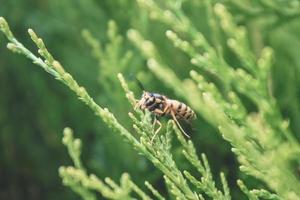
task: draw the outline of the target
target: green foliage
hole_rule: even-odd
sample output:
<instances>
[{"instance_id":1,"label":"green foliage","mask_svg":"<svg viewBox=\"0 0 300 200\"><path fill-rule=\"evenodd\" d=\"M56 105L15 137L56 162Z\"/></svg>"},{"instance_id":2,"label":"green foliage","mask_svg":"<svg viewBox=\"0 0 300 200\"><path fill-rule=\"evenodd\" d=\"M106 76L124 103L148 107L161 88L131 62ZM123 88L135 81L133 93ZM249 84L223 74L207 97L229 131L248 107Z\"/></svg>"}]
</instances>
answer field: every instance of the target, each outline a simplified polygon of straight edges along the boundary
<instances>
[{"instance_id":1,"label":"green foliage","mask_svg":"<svg viewBox=\"0 0 300 200\"><path fill-rule=\"evenodd\" d=\"M43 41L29 28L28 33L38 49L39 56L36 55L15 38L4 18L0 18L0 29L9 41L7 48L16 53L24 55L66 86L102 120L104 127L96 125L95 130L100 133L91 147L86 142L85 146L91 148L95 155L89 160L81 160L81 140L73 138L72 132L68 127L64 131L63 143L67 148L74 166L60 167L59 172L64 184L84 199L97 199L99 193L104 199L242 199L241 195L235 186L234 181L248 199L300 199L299 170L299 160L300 149L296 134L300 131L297 123L300 119L299 98L297 94L299 90L299 69L298 55L291 51L283 52L279 41L290 42L291 48L295 50L300 47L299 37L290 35L300 32L298 21L300 3L292 0L282 5L281 1L220 1L206 0L202 2L178 0L174 1L136 0L138 2L120 1L96 3L88 0L89 10L96 10L97 6L116 10L108 17L115 20L109 20L106 33L101 35L99 39L95 37L94 29L89 26L82 33L84 39L91 48L91 52L97 62L93 79L101 86L101 92L92 87L90 94L79 83L84 82L69 73L72 69L64 68L48 50ZM135 110L126 115L129 109L133 109L137 100L133 91L136 87L127 82L121 73L126 74L137 72L137 76L147 84L146 88L173 93L193 108L201 118L196 125L197 133L191 141L185 139L172 120L168 121L159 135L153 138L156 129L152 122L152 113ZM230 144L232 152L238 160L239 172L234 169L232 164L224 163L218 159L232 153L222 147L226 144L213 135L218 132ZM104 155L97 161L97 154L108 153L107 159ZM98 176L87 172L91 167ZM287 92L279 93L281 87L287 88ZM284 86L278 87L283 79L287 81ZM111 160L112 152L116 152L115 160ZM161 182L163 178L166 189L161 188ZM161 172L154 173L151 165ZM148 68L141 68L145 60ZM138 157L137 152L150 162ZM113 182L119 176L120 184ZM117 12L125 8L128 13ZM206 152L199 157L197 151ZM154 80L154 75L163 85ZM121 171L128 171L132 178L126 172L121 175ZM112 165L117 171L109 170ZM75 60L86 61L73 56ZM149 191L145 192L144 182ZM122 87L116 82L118 77ZM125 102L124 95L131 105ZM113 178L100 178L109 175ZM289 76L280 77L281 73ZM172 140L174 135L178 140ZM202 140L198 145L197 139ZM127 31L128 41L125 37ZM215 178L218 173L220 178Z\"/></svg>"},{"instance_id":2,"label":"green foliage","mask_svg":"<svg viewBox=\"0 0 300 200\"><path fill-rule=\"evenodd\" d=\"M67 146L69 154L74 162L74 167L70 166L66 167L59 167L59 173L63 180L63 184L71 188L75 192L79 194L82 198L88 200L92 200L97 199L95 195L92 191L98 192L104 197L110 199L131 199L130 193L133 191L137 193L141 198L146 200L150 199L147 195L142 192L130 179L129 175L125 173L121 176L120 182L120 186L116 184L113 180L109 178L105 178L105 183L99 179L96 175L92 174L88 175L86 171L82 166L80 157L81 151L81 139L74 139L72 130L69 128L65 128L64 131L63 143Z\"/></svg>"}]
</instances>

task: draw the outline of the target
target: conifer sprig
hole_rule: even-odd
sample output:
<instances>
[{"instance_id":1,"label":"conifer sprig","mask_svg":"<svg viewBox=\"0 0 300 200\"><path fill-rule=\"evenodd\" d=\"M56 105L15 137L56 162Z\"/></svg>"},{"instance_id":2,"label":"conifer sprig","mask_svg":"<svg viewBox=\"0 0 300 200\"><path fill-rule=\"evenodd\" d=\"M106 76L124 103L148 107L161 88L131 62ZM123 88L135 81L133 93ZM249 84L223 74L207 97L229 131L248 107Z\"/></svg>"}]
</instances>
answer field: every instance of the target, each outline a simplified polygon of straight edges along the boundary
<instances>
[{"instance_id":1,"label":"conifer sprig","mask_svg":"<svg viewBox=\"0 0 300 200\"><path fill-rule=\"evenodd\" d=\"M171 151L172 132L174 131L173 123L170 121L167 126L165 133L158 136L151 142L154 135L155 129L152 123L151 114L146 111L145 113L138 111L128 114L133 121L133 127L139 135L136 137L121 125L109 110L98 105L83 87L79 85L75 79L68 73L64 69L60 63L50 54L41 38L38 37L33 30L29 29L29 35L38 48L38 52L41 57L36 56L21 44L12 34L5 20L1 16L0 21L0 29L6 35L10 42L9 49L26 56L39 66L63 83L77 95L79 99L83 102L110 127L114 129L130 143L138 152L142 154L154 164L154 166L164 173L164 177L166 184L170 191L176 198L193 200L198 199L204 199L201 194L202 190L194 191L191 189L186 177L189 172L182 172L177 166L173 158ZM104 183L94 175L88 175L82 164L80 159L81 149L81 143L79 139L73 139L72 132L68 127L64 132L63 142L67 147L70 155L74 163L75 167L61 167L59 171L64 183L77 193L84 199L91 200L95 200L95 195L90 191L94 190L97 191L107 198L112 199L131 199L129 192L134 191L143 199L151 199L131 181L126 174L121 177L121 185L116 184L112 179L106 178ZM205 177L201 180L201 184L211 187L211 191L221 194L215 187L206 159L203 156L204 168L198 171L206 170L201 174ZM134 95L129 89L121 73L117 75L130 103L134 106L136 102ZM153 188L148 183L147 185L157 198L162 199L164 198ZM223 176L223 188L227 188L226 183ZM228 190L224 193L228 196ZM178 135L178 130L174 128ZM210 195L214 197L215 193ZM194 177L193 181L197 181Z\"/></svg>"},{"instance_id":2,"label":"conifer sprig","mask_svg":"<svg viewBox=\"0 0 300 200\"><path fill-rule=\"evenodd\" d=\"M285 120L283 120L270 88L270 72L272 64L272 50L268 47L263 48L260 57L256 58L249 47L245 28L237 26L233 18L226 9L224 5L218 3L214 7L214 11L220 20L220 27L228 37L228 45L240 60L241 66L237 68L229 65L215 47L213 47L203 35L197 31L181 8L165 5L163 10L156 1L147 1L139 0L139 5L148 12L150 17L165 24L167 29L166 34L176 48L180 49L190 57L191 63L209 72L217 75L224 88L216 87L215 82L208 82L195 71L191 71L191 76L194 82L188 80L181 82L162 58L151 52L157 52L155 44L147 40L136 30L129 30L128 35L129 39L140 49L147 60L149 69L178 95L186 99L191 106L210 123L220 130L224 138L230 142L241 164L240 169L245 173L253 176L263 181L272 189L278 193L281 197L291 199L300 197L298 181L288 163L294 159L287 155L299 154L299 145L290 131ZM241 93L250 99L258 108L258 113L248 113L238 97ZM151 46L150 50L141 46L146 43ZM201 47L204 52L197 51L196 47ZM278 163L278 155L283 155ZM183 22L186 26L178 28ZM269 155L277 155L273 157Z\"/></svg>"}]
</instances>

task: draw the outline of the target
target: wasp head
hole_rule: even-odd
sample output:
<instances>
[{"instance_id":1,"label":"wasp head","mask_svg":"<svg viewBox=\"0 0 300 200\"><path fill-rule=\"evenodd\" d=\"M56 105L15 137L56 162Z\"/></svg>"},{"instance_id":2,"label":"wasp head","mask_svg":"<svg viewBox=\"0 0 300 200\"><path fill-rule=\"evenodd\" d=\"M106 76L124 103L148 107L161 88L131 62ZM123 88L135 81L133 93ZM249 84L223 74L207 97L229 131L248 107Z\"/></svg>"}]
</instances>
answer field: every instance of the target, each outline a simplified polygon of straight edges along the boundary
<instances>
[{"instance_id":1,"label":"wasp head","mask_svg":"<svg viewBox=\"0 0 300 200\"><path fill-rule=\"evenodd\" d=\"M146 105L149 100L152 96L153 95L149 92L143 91L143 93L140 100L138 101L135 107L136 108L134 109L139 108L142 110L146 109Z\"/></svg>"},{"instance_id":2,"label":"wasp head","mask_svg":"<svg viewBox=\"0 0 300 200\"><path fill-rule=\"evenodd\" d=\"M166 99L166 97L162 95L155 93L154 93L143 91L142 97L141 98L137 103L135 107L136 108L140 108L142 110L148 109L148 110L152 111L157 108L162 108L164 103Z\"/></svg>"}]
</instances>

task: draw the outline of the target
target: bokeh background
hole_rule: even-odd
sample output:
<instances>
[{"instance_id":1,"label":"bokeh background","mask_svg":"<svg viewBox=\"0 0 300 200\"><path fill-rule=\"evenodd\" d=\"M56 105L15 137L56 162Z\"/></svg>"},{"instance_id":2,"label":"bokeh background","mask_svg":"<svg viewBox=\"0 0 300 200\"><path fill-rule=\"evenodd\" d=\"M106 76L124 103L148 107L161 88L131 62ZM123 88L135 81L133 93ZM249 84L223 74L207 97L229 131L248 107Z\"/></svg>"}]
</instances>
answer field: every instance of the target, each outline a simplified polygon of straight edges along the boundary
<instances>
[{"instance_id":1,"label":"bokeh background","mask_svg":"<svg viewBox=\"0 0 300 200\"><path fill-rule=\"evenodd\" d=\"M128 172L139 186L143 187L143 182L147 180L157 187L162 193L166 193L161 173L152 166L148 161L138 154L117 134L107 127L63 85L55 80L24 57L13 54L6 49L6 39L0 33L0 199L18 200L23 199L80 199L76 195L62 185L58 172L58 166L71 164L66 150L61 141L63 128L67 126L73 129L76 136L83 140L83 161L88 170L102 178L108 176L117 181L123 172ZM127 29L134 28L140 31L146 39L153 41L157 46L162 57L171 65L178 76L183 79L188 77L188 73L193 67L186 56L174 48L165 36L166 27L162 24L149 20L147 14L137 6L136 1L124 0L9 0L0 0L0 15L6 18L17 38L32 50L37 52L27 33L28 28L34 29L43 39L52 55L62 63L78 82L86 88L99 104L110 109L127 128L132 129L127 114L131 109L117 80L116 74L122 71L137 96L141 95L141 91L132 77L137 76L148 90L162 93L174 98L178 98L152 75L147 69L146 62L139 51L131 44L126 35ZM299 140L300 126L300 19L299 15L288 16L267 10L255 15L236 7L230 1L226 1L230 11L240 25L244 25L250 32L250 41L254 52L264 46L271 46L275 52L275 58L272 73L274 95L285 118L289 119L292 130ZM206 153L214 174L222 170L226 173L234 199L242 199L241 194L235 183L237 177L241 177L236 160L230 151L230 147L212 127L200 117L191 127L187 127L199 152ZM132 51L132 58L128 64L120 69L117 62L107 66L92 55L90 47L82 36L82 30L87 29L100 41L103 47L111 42L107 35L108 20L114 20L123 39L119 49L121 55L127 51ZM191 1L190 5L184 9L200 31L210 40L211 34L203 1ZM188 167L174 143L174 153L181 168ZM231 63L235 63L235 56L225 48L226 59ZM260 184L253 180L249 180L255 185ZM251 110L252 104L247 106Z\"/></svg>"}]
</instances>

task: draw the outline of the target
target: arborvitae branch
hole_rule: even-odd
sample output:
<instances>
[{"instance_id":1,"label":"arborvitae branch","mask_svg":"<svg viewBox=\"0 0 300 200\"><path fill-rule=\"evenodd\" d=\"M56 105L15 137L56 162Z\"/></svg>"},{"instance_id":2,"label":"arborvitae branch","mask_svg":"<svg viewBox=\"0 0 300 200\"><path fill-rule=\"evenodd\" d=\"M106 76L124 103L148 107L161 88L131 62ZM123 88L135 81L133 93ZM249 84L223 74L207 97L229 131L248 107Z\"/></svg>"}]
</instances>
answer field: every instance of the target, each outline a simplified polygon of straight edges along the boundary
<instances>
[{"instance_id":1,"label":"arborvitae branch","mask_svg":"<svg viewBox=\"0 0 300 200\"><path fill-rule=\"evenodd\" d=\"M174 90L177 94L186 99L193 108L197 111L209 122L214 126L219 129L225 139L231 143L241 165L241 170L265 182L282 197L290 199L294 196L300 197L299 190L300 186L293 174L293 170L288 166L289 154L299 152L300 147L287 127L283 125L284 123L274 99L271 94L269 84L269 77L271 65L272 51L267 46L262 52L262 54L258 60L254 57L249 47L245 29L237 26L233 19L222 4L217 4L215 7L216 14L221 17L221 25L226 34L230 37L229 44L236 53L241 61L242 65L246 70L240 68L234 69L227 64L221 56L194 27L189 21L185 14L177 8L166 6L167 12L159 8L158 4L154 1L143 1L138 1L142 8L149 12L152 18L164 23L170 30L167 31L167 37L173 42L174 46L186 53L190 57L193 64L197 64L204 69L222 76L221 80L226 87L225 94L218 88L214 87L214 85L198 77L196 72L191 73L192 77L197 82L198 90L192 81L187 80L183 85L181 82L166 63L152 52L157 52L155 45L147 41L148 46L151 46L151 50L144 48L139 48L146 40L136 31L131 30L128 35L135 45L141 50L148 61L148 66L151 71L168 86ZM257 106L259 110L257 114L250 114L246 112L237 95L235 90L250 98ZM195 49L195 47L201 47L205 51L200 56ZM178 37L177 32L189 39L185 40ZM183 28L178 28L180 23L184 23ZM283 155L278 163L278 155Z\"/></svg>"},{"instance_id":2,"label":"arborvitae branch","mask_svg":"<svg viewBox=\"0 0 300 200\"><path fill-rule=\"evenodd\" d=\"M287 121L283 119L272 92L270 81L273 54L273 50L268 47L261 47L261 52L254 54L250 48L248 35L246 29L238 25L223 4L212 5L210 1L206 0L209 17L219 16L220 25L215 21L210 21L210 26L214 33L222 28L227 38L227 44L236 55L240 66L232 67L223 57L217 36L214 36L213 45L194 25L182 8L183 1L179 0L175 2L170 0L158 3L154 0L138 0L138 4L149 14L150 18L164 23L167 37L174 46L189 56L190 62L197 67L218 77L219 84L211 83L195 71L190 72L191 78L182 82L160 54L154 43L145 39L137 30L128 30L128 37L142 52L147 61L148 67L165 85L174 90L177 95L185 99L192 108L213 126L220 131L222 135L232 146L232 150L236 155L239 162L241 171L256 178L265 183L274 194L264 189L257 189L249 190L242 181L237 181L241 189L250 199L300 199L300 184L290 163L294 161L299 161L300 147L289 129ZM198 158L193 143L184 139L179 131L169 122L165 131L151 141L155 131L151 118L151 113L138 110L130 114L137 137L122 126L111 112L96 103L84 88L80 86L77 82L48 51L42 39L37 36L30 28L28 31L31 38L38 48L38 53L40 57L33 54L15 38L4 18L0 17L0 29L10 41L7 46L11 51L24 55L71 89L78 97L83 102L110 127L122 136L140 153L153 163L156 168L163 172L165 181L170 193L179 199L204 199L201 193L213 199L230 199L229 189L222 173L221 180L223 187L223 193L216 188L206 157ZM80 141L72 139L70 130L66 129L64 142L74 163L75 167L61 167L59 171L64 183L70 187L85 199L95 199L95 195L90 190L95 190L101 193L105 198L130 198L129 191L135 191L142 199L150 198L130 181L126 174L122 177L120 186L107 177L104 183L94 175L87 175L80 160ZM120 53L122 41L122 37L117 33L117 25L110 20L108 31L109 44L103 46L87 31L83 33L95 56L99 61L100 65L110 69L109 73L117 74L119 69L113 66L126 66L130 57L130 53ZM183 153L186 158L198 171L201 177L199 180L191 173L187 171L182 172L178 167L171 154L171 133L174 129L183 148ZM262 12L266 9L278 15L291 16L299 14L299 10L293 10L284 5L281 10L279 1L260 0L249 10L250 14ZM136 102L134 95L129 89L122 75L119 73L118 77L130 103L133 107ZM257 111L249 114L238 95L244 95L257 106ZM240 9L246 9L239 1L231 0L227 3L234 5ZM159 198L164 199L150 186L152 193ZM194 192L189 185L194 184L198 189ZM216 87L221 84L225 87Z\"/></svg>"},{"instance_id":3,"label":"arborvitae branch","mask_svg":"<svg viewBox=\"0 0 300 200\"><path fill-rule=\"evenodd\" d=\"M79 194L83 199L90 200L95 200L96 198L95 194L91 191L96 191L100 193L104 197L108 199L121 199L127 200L135 199L131 195L132 191L133 192L137 193L142 199L147 200L151 200L140 188L131 181L129 175L125 173L121 176L120 181L120 186L111 179L107 177L104 179L105 183L102 181L94 174L88 175L81 163L80 155L81 153L81 139L74 139L72 130L69 128L64 128L64 135L62 140L64 145L68 148L68 152L74 163L75 167L67 166L69 167L63 167L63 166L59 168L59 173L62 178L64 185L68 186L75 192Z\"/></svg>"},{"instance_id":4,"label":"arborvitae branch","mask_svg":"<svg viewBox=\"0 0 300 200\"><path fill-rule=\"evenodd\" d=\"M165 200L165 198L153 187L150 183L146 181L145 184L147 187L158 200Z\"/></svg>"},{"instance_id":5,"label":"arborvitae branch","mask_svg":"<svg viewBox=\"0 0 300 200\"><path fill-rule=\"evenodd\" d=\"M37 45L39 53L45 61L33 54L14 38L9 38L12 43L19 53L26 55L34 62L66 85L89 107L110 127L114 128L121 135L140 153L141 153L155 165L160 170L165 174L166 185L170 187L170 191L179 199L188 199L195 200L203 197L190 189L186 179L182 173L178 168L171 154L171 133L173 129L171 121L168 124L167 129L165 134L156 137L153 142L151 141L155 131L151 119L149 112L144 113L140 111L129 115L133 120L135 128L140 135L139 139L135 138L132 134L119 123L112 113L98 105L89 95L83 87L79 86L75 79L68 73L64 69L52 56L48 51L42 40L31 30L28 31L32 39ZM93 199L94 195L88 190L94 190L98 191L104 196L108 198L127 199L129 196L128 185L124 183L130 183L130 188L145 200L150 198L138 188L133 182L127 181L126 177L122 179L124 184L119 186L108 178L105 179L106 185L95 176L93 175L88 176L84 170L79 158L80 154L80 140L77 139L73 140L71 129L65 129L64 143L67 147L76 168L70 167L61 167L59 171L66 185L70 186L74 191L78 193L84 198ZM129 89L123 77L120 73L118 76L125 91L130 103L134 105L136 101L133 94ZM204 179L203 183L207 185L213 184L212 177L209 173L208 165L205 164L206 175L210 179ZM1 30L10 33L8 25L3 18L0 18L1 26Z\"/></svg>"},{"instance_id":6,"label":"arborvitae branch","mask_svg":"<svg viewBox=\"0 0 300 200\"><path fill-rule=\"evenodd\" d=\"M76 168L84 170L80 159L81 149L81 141L78 139L74 140L73 135L73 133L71 129L69 128L65 128L63 132L64 136L62 141L65 146L67 147L68 151L69 154L73 161Z\"/></svg>"}]
</instances>

